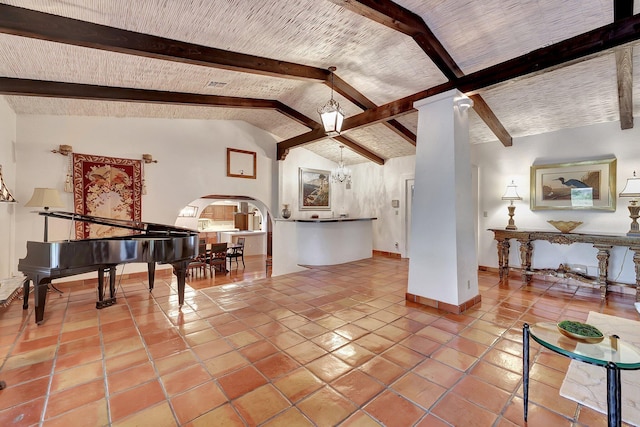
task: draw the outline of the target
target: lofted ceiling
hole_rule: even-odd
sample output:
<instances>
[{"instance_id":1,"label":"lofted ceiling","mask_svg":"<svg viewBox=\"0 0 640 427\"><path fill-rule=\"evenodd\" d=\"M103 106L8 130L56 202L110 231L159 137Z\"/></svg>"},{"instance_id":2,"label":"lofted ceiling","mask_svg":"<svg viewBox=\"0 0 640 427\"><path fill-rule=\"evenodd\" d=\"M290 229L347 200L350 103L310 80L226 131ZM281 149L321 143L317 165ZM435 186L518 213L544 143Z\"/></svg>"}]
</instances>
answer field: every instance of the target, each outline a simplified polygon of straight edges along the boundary
<instances>
[{"instance_id":1,"label":"lofted ceiling","mask_svg":"<svg viewBox=\"0 0 640 427\"><path fill-rule=\"evenodd\" d=\"M473 98L475 106L469 113L471 143L483 143L500 140L507 150L514 138L609 121L620 121L622 129L633 127L633 113L640 102L637 79L633 78L640 56L633 48L640 38L640 16L634 16L634 0L480 0L263 0L0 0L0 91L17 115L44 114L93 116L183 118L243 120L272 134L278 142L278 158L284 158L289 150L301 146L337 162L342 144L347 165L370 161L380 164L391 158L414 154L417 115L412 102L456 87ZM334 97L347 113L343 134L329 139L319 128L317 109L331 98L329 66L336 66Z\"/></svg>"}]
</instances>

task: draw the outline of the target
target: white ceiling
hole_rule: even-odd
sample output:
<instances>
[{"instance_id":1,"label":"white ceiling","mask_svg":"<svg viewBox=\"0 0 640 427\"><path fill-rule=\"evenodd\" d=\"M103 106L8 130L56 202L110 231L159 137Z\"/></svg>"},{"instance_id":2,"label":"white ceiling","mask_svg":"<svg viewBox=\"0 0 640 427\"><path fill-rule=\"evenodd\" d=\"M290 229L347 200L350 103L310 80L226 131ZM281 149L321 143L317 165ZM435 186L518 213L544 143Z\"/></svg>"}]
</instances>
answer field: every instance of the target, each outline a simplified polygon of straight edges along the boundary
<instances>
[{"instance_id":1,"label":"white ceiling","mask_svg":"<svg viewBox=\"0 0 640 427\"><path fill-rule=\"evenodd\" d=\"M379 106L448 82L443 74L412 38L343 7L341 1L317 0L121 0L0 0L0 4L6 4L114 27L226 50L320 68L337 67L336 75ZM0 33L0 77L7 77L188 93L276 100L317 122L317 109L330 98L331 88L321 82L246 73L88 48ZM464 73L469 74L613 22L613 0L487 0L472 2L465 0L396 0L397 4L419 15ZM478 91L513 139L560 129L619 120L615 57L612 51L529 77L524 77ZM17 115L42 114L242 120L271 133L280 141L306 133L309 128L274 110L101 101L30 96L5 96ZM381 123L348 132L345 136L384 159L415 154L415 147ZM475 112L470 110L470 142L483 143L498 139ZM304 147L337 162L340 156L339 143L327 138ZM339 95L333 94L350 117L364 110ZM397 118L408 129L416 133L417 113L413 112ZM349 149L343 152L347 165L368 160ZM211 81L227 83L222 87L207 87ZM633 54L634 69L638 69L639 54ZM638 79L634 79L633 92L639 94ZM636 95L633 104L636 111L640 101Z\"/></svg>"}]
</instances>

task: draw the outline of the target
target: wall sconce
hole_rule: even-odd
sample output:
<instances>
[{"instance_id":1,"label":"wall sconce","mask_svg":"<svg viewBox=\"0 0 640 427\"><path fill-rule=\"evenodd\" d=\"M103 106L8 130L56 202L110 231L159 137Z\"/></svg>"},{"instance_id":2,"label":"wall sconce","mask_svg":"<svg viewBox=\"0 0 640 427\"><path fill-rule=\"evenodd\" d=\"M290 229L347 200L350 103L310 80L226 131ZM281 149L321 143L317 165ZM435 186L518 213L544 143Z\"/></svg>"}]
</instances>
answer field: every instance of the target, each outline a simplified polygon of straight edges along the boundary
<instances>
[{"instance_id":1,"label":"wall sconce","mask_svg":"<svg viewBox=\"0 0 640 427\"><path fill-rule=\"evenodd\" d=\"M31 199L23 206L30 207L42 207L46 211L48 211L50 207L65 207L60 198L58 190L51 188L35 188ZM44 231L44 242L48 242L48 216L45 216Z\"/></svg>"},{"instance_id":2,"label":"wall sconce","mask_svg":"<svg viewBox=\"0 0 640 427\"><path fill-rule=\"evenodd\" d=\"M637 178L634 170L632 178L628 178L625 187L619 195L621 197L630 197L632 198L628 207L632 221L629 232L627 232L627 235L640 235L640 228L637 220L640 216L639 214L640 208L637 198L640 197L640 178Z\"/></svg>"},{"instance_id":3,"label":"wall sconce","mask_svg":"<svg viewBox=\"0 0 640 427\"><path fill-rule=\"evenodd\" d=\"M151 154L144 154L143 153L142 158L145 164L154 163L158 163L158 161L157 160L153 160L153 158Z\"/></svg>"},{"instance_id":4,"label":"wall sconce","mask_svg":"<svg viewBox=\"0 0 640 427\"><path fill-rule=\"evenodd\" d=\"M508 211L509 219L507 227L504 229L511 230L516 230L517 228L514 221L513 217L515 212L515 207L513 204L513 200L522 200L522 197L519 196L517 192L517 187L513 180L507 187L505 192L502 197L502 200L506 200L510 201L510 205L508 207Z\"/></svg>"},{"instance_id":5,"label":"wall sconce","mask_svg":"<svg viewBox=\"0 0 640 427\"><path fill-rule=\"evenodd\" d=\"M0 202L2 202L17 203L16 199L12 196L11 192L8 188L4 182L2 175L2 167L0 164Z\"/></svg>"},{"instance_id":6,"label":"wall sconce","mask_svg":"<svg viewBox=\"0 0 640 427\"><path fill-rule=\"evenodd\" d=\"M472 99L464 95L459 97L454 98L454 106L456 106L460 112L464 112L475 105Z\"/></svg>"},{"instance_id":7,"label":"wall sconce","mask_svg":"<svg viewBox=\"0 0 640 427\"><path fill-rule=\"evenodd\" d=\"M58 150L52 150L52 153L55 153L60 154L64 156L67 156L72 153L72 146L70 145L59 145L59 146Z\"/></svg>"}]
</instances>

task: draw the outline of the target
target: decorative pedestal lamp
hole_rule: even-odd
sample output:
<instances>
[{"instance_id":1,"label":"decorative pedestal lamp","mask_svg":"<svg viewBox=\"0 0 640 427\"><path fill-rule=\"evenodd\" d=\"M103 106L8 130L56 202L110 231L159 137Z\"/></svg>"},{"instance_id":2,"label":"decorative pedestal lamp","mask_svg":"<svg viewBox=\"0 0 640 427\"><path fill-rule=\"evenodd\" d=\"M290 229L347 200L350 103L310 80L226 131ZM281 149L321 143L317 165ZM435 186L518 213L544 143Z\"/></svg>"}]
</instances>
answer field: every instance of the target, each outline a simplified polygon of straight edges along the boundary
<instances>
[{"instance_id":1,"label":"decorative pedestal lamp","mask_svg":"<svg viewBox=\"0 0 640 427\"><path fill-rule=\"evenodd\" d=\"M504 229L511 230L516 230L517 228L514 221L513 217L515 212L515 207L513 203L514 200L522 200L522 197L519 196L517 192L517 187L513 180L512 183L508 185L504 194L501 199L510 201L510 205L508 207L508 211L509 219L508 224Z\"/></svg>"},{"instance_id":2,"label":"decorative pedestal lamp","mask_svg":"<svg viewBox=\"0 0 640 427\"><path fill-rule=\"evenodd\" d=\"M45 211L48 211L50 207L65 207L60 198L58 190L50 188L35 188L31 199L23 206L30 207L39 207L44 208ZM44 242L48 242L48 216L45 216L44 221Z\"/></svg>"},{"instance_id":3,"label":"decorative pedestal lamp","mask_svg":"<svg viewBox=\"0 0 640 427\"><path fill-rule=\"evenodd\" d=\"M618 195L621 197L631 197L632 199L628 207L630 213L630 217L632 220L630 229L627 235L636 236L640 235L640 228L637 220L640 216L639 213L640 209L637 198L640 197L640 178L637 178L634 170L632 178L628 178L624 190Z\"/></svg>"}]
</instances>

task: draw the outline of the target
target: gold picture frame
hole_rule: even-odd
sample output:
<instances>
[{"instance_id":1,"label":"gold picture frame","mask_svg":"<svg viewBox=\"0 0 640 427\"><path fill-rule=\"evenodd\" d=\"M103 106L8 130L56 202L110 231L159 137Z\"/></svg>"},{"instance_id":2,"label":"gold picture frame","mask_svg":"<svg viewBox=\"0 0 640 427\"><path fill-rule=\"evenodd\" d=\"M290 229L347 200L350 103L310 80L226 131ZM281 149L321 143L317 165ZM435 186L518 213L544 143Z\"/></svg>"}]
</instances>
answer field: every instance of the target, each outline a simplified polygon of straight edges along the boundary
<instances>
[{"instance_id":1,"label":"gold picture frame","mask_svg":"<svg viewBox=\"0 0 640 427\"><path fill-rule=\"evenodd\" d=\"M227 148L227 177L256 179L257 159L256 152L230 148Z\"/></svg>"},{"instance_id":2,"label":"gold picture frame","mask_svg":"<svg viewBox=\"0 0 640 427\"><path fill-rule=\"evenodd\" d=\"M607 158L599 160L589 160L563 163L532 165L530 178L531 188L530 206L532 210L592 210L615 211L616 205L616 158Z\"/></svg>"},{"instance_id":3,"label":"gold picture frame","mask_svg":"<svg viewBox=\"0 0 640 427\"><path fill-rule=\"evenodd\" d=\"M331 210L331 193L330 172L325 170L310 169L304 168L299 168L299 210Z\"/></svg>"}]
</instances>

